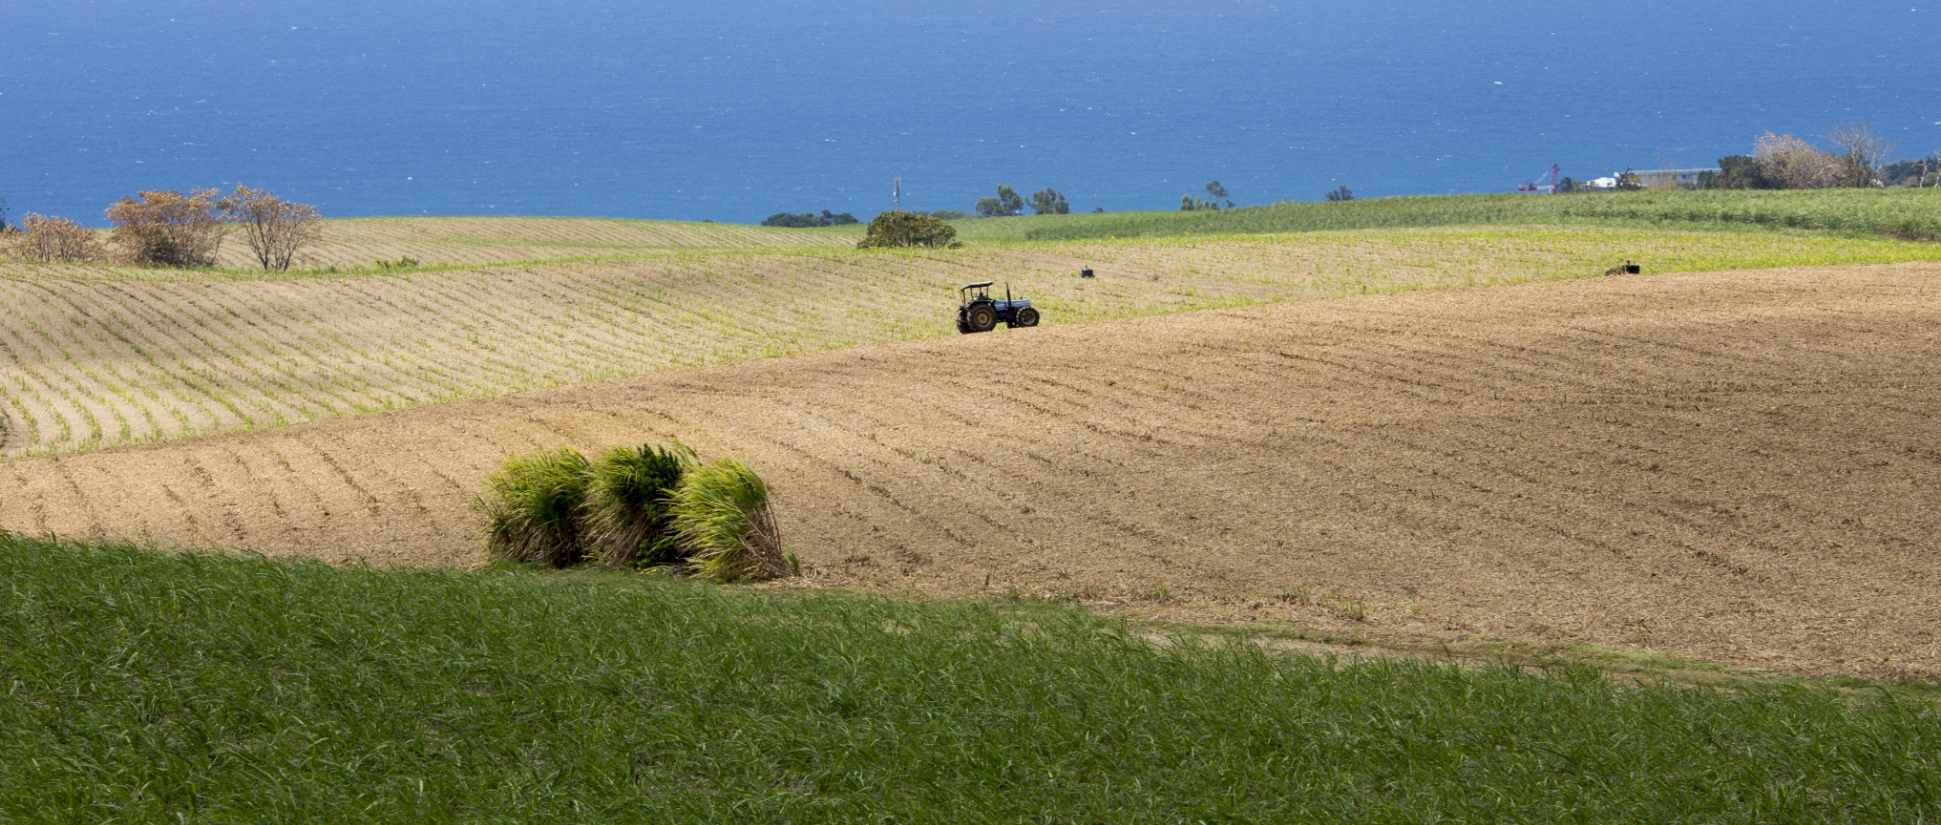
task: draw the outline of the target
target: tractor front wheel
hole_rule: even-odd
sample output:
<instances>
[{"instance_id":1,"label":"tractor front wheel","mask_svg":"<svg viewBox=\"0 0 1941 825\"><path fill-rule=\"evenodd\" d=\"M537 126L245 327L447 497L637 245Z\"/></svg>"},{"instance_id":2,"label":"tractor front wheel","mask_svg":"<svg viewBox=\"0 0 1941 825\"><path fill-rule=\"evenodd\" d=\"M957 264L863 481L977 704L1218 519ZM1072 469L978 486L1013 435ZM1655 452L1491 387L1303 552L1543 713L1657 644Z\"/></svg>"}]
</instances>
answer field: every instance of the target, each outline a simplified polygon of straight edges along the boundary
<instances>
[{"instance_id":1,"label":"tractor front wheel","mask_svg":"<svg viewBox=\"0 0 1941 825\"><path fill-rule=\"evenodd\" d=\"M993 330L996 324L996 313L993 307L986 305L974 306L967 314L966 323L970 332L987 332Z\"/></svg>"},{"instance_id":2,"label":"tractor front wheel","mask_svg":"<svg viewBox=\"0 0 1941 825\"><path fill-rule=\"evenodd\" d=\"M1015 315L1011 326L1018 327L1034 327L1040 322L1039 312L1034 308L1026 307L1018 310Z\"/></svg>"}]
</instances>

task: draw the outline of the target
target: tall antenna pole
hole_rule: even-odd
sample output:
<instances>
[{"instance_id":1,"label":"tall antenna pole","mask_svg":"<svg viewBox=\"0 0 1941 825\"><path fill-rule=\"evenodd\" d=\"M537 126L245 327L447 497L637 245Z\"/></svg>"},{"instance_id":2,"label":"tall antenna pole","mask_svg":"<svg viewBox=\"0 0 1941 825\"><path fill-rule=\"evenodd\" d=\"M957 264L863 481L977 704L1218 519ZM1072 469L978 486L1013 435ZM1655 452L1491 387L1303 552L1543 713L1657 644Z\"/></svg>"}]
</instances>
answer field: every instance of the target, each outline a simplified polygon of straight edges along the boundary
<instances>
[{"instance_id":1,"label":"tall antenna pole","mask_svg":"<svg viewBox=\"0 0 1941 825\"><path fill-rule=\"evenodd\" d=\"M896 211L902 212L901 201L901 177L894 178L894 196Z\"/></svg>"}]
</instances>

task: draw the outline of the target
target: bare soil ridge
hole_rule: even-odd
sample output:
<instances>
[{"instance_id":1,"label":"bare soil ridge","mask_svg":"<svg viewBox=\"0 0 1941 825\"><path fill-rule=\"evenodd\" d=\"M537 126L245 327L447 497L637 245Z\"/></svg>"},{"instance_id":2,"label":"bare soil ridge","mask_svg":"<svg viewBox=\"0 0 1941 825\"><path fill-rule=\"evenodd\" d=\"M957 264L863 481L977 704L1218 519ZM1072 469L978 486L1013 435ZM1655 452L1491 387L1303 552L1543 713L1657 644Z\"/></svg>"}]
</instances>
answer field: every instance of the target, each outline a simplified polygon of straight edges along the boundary
<instances>
[{"instance_id":1,"label":"bare soil ridge","mask_svg":"<svg viewBox=\"0 0 1941 825\"><path fill-rule=\"evenodd\" d=\"M1343 600L1359 600L1366 624L1397 633L1645 646L1681 656L1861 675L1939 677L1941 486L1940 265L1917 264L1616 278L1357 297L1044 328L768 359L164 444L0 462L0 527L25 532L221 547L389 564L469 564L483 560L472 494L504 455L568 443L582 449L671 439L747 459L772 482L787 539L813 579L827 584L930 593L1064 593L1184 621L1353 623Z\"/></svg>"}]
</instances>

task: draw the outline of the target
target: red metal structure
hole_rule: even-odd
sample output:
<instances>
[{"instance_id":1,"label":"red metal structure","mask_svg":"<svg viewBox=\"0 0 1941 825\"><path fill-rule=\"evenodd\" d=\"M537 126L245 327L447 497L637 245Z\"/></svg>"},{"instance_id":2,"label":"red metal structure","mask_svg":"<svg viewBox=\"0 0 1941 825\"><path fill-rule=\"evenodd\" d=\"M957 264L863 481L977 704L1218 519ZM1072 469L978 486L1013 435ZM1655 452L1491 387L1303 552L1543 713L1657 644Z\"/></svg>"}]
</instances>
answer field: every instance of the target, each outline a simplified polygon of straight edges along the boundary
<instances>
[{"instance_id":1,"label":"red metal structure","mask_svg":"<svg viewBox=\"0 0 1941 825\"><path fill-rule=\"evenodd\" d=\"M1548 183L1544 184L1534 181L1527 181L1518 187L1516 191L1530 193L1545 193L1554 194L1558 193L1560 185L1560 166L1553 163L1548 175Z\"/></svg>"}]
</instances>

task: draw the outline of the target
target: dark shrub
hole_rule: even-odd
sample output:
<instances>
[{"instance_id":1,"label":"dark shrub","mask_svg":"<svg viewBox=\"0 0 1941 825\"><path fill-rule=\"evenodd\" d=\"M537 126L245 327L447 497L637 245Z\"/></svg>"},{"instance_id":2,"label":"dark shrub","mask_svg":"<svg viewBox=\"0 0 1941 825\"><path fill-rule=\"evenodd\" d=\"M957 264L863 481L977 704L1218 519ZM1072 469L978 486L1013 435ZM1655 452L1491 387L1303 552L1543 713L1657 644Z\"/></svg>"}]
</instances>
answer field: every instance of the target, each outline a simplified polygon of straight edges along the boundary
<instances>
[{"instance_id":1,"label":"dark shrub","mask_svg":"<svg viewBox=\"0 0 1941 825\"><path fill-rule=\"evenodd\" d=\"M891 210L878 215L869 225L865 239L858 244L858 248L901 247L933 247L956 248L962 245L956 241L956 229L938 218Z\"/></svg>"}]
</instances>

